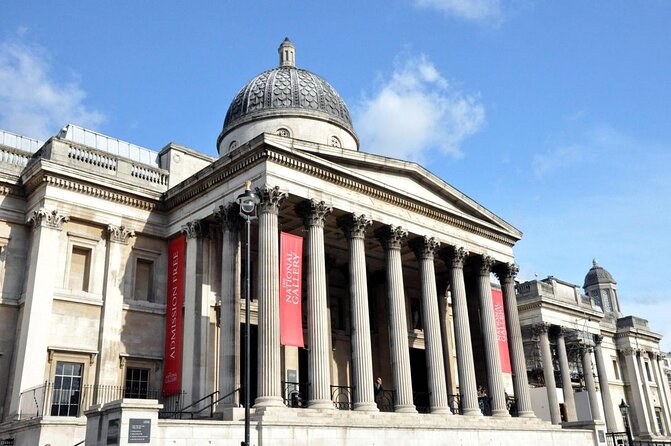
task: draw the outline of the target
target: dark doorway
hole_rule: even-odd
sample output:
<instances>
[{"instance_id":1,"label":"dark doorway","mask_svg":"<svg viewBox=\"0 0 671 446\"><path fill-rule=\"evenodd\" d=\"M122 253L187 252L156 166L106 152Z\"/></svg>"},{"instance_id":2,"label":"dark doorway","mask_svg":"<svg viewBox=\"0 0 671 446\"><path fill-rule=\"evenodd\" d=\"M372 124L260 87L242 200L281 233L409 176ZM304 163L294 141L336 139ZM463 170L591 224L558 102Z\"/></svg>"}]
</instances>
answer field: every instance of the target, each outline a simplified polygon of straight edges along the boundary
<instances>
[{"instance_id":1,"label":"dark doorway","mask_svg":"<svg viewBox=\"0 0 671 446\"><path fill-rule=\"evenodd\" d=\"M258 333L258 329L256 325L250 325L251 342L250 343L250 402L253 407L254 402L258 395L257 389L258 351L257 345ZM240 367L240 378L241 388L240 401L244 406L244 384L245 348L245 325L241 323L240 350L240 356L241 360Z\"/></svg>"},{"instance_id":2,"label":"dark doorway","mask_svg":"<svg viewBox=\"0 0 671 446\"><path fill-rule=\"evenodd\" d=\"M419 413L430 413L430 404L427 379L426 358L425 350L410 348L410 357L411 373L413 393L413 401Z\"/></svg>"}]
</instances>

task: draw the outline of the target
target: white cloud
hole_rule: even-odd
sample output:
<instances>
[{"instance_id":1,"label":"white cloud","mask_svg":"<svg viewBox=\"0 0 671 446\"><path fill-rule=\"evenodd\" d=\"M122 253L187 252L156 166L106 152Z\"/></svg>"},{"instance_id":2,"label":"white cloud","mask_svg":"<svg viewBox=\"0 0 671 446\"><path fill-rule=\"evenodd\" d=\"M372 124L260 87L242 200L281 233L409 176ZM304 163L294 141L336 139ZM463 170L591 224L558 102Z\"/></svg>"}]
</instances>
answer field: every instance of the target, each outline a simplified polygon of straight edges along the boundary
<instances>
[{"instance_id":1,"label":"white cloud","mask_svg":"<svg viewBox=\"0 0 671 446\"><path fill-rule=\"evenodd\" d=\"M460 146L464 139L478 131L485 122L485 110L477 96L463 93L451 86L430 61L424 55L416 58L411 58L396 68L389 80L382 81L375 96L364 98L355 110L358 133L361 138L363 150L382 153L388 156L417 161L422 161L427 152L436 149L455 157L463 156Z\"/></svg>"},{"instance_id":2,"label":"white cloud","mask_svg":"<svg viewBox=\"0 0 671 446\"><path fill-rule=\"evenodd\" d=\"M416 6L438 10L449 16L476 22L485 22L497 24L501 21L502 17L501 5L499 0L415 0Z\"/></svg>"},{"instance_id":3,"label":"white cloud","mask_svg":"<svg viewBox=\"0 0 671 446\"><path fill-rule=\"evenodd\" d=\"M19 40L11 39L0 43L0 117L0 128L34 138L45 139L54 134L65 124L70 122L87 127L96 128L105 120L102 113L91 109L84 105L85 93L75 79L65 82L59 82L53 78L51 67L43 49L23 43ZM19 37L25 33L19 32Z\"/></svg>"}]
</instances>

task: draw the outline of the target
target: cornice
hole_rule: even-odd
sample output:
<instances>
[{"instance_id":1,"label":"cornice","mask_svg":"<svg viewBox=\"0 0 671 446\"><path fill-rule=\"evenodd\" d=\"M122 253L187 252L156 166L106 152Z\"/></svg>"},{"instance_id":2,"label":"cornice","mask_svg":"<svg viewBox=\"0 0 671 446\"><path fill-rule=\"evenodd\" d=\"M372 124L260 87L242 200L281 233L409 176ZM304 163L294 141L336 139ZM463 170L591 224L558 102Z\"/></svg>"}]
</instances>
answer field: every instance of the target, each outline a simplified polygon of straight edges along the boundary
<instances>
[{"instance_id":1,"label":"cornice","mask_svg":"<svg viewBox=\"0 0 671 446\"><path fill-rule=\"evenodd\" d=\"M19 185L4 183L0 183L0 196L14 196L22 198L25 197L23 190Z\"/></svg>"}]
</instances>

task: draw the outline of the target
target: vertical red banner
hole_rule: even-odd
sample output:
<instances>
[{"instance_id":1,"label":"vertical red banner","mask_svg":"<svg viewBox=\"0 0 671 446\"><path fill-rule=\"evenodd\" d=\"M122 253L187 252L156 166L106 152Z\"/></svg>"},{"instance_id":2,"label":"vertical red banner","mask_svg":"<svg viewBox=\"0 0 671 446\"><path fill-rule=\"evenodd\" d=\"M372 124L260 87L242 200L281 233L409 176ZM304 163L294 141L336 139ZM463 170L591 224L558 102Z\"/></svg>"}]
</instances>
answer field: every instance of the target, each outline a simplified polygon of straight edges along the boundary
<instances>
[{"instance_id":1,"label":"vertical red banner","mask_svg":"<svg viewBox=\"0 0 671 446\"><path fill-rule=\"evenodd\" d=\"M498 342L501 364L502 373L511 373L511 368L506 323L502 292L502 290L492 289L492 297Z\"/></svg>"},{"instance_id":2,"label":"vertical red banner","mask_svg":"<svg viewBox=\"0 0 671 446\"><path fill-rule=\"evenodd\" d=\"M165 349L163 369L163 379L162 394L167 395L178 394L181 390L181 364L183 320L182 310L184 295L185 242L185 237L181 236L169 242L168 249L168 280L166 314Z\"/></svg>"},{"instance_id":3,"label":"vertical red banner","mask_svg":"<svg viewBox=\"0 0 671 446\"><path fill-rule=\"evenodd\" d=\"M280 237L280 340L282 345L304 347L301 304L302 272L302 257L303 237L281 232Z\"/></svg>"}]
</instances>

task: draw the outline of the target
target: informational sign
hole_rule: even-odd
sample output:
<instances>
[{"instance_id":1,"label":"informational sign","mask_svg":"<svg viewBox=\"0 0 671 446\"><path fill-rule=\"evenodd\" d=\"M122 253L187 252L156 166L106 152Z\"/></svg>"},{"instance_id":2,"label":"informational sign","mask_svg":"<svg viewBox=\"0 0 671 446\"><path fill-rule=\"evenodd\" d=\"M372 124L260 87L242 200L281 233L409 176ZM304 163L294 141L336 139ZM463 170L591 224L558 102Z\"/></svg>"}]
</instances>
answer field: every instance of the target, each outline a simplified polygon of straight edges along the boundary
<instances>
[{"instance_id":1,"label":"informational sign","mask_svg":"<svg viewBox=\"0 0 671 446\"><path fill-rule=\"evenodd\" d=\"M171 395L181 392L181 366L183 321L182 310L184 295L185 242L185 237L181 236L169 242L168 249L168 275L165 336L165 346L162 391L164 395Z\"/></svg>"},{"instance_id":2,"label":"informational sign","mask_svg":"<svg viewBox=\"0 0 671 446\"><path fill-rule=\"evenodd\" d=\"M302 257L303 237L282 232L280 236L280 340L282 345L304 347L301 304L302 298L301 292L302 284Z\"/></svg>"},{"instance_id":3,"label":"informational sign","mask_svg":"<svg viewBox=\"0 0 671 446\"><path fill-rule=\"evenodd\" d=\"M500 356L501 368L503 373L511 373L511 369L506 322L503 300L502 290L492 289L492 296L497 337Z\"/></svg>"},{"instance_id":4,"label":"informational sign","mask_svg":"<svg viewBox=\"0 0 671 446\"><path fill-rule=\"evenodd\" d=\"M129 420L128 443L150 443L151 433L151 419L137 419L131 418Z\"/></svg>"}]
</instances>

